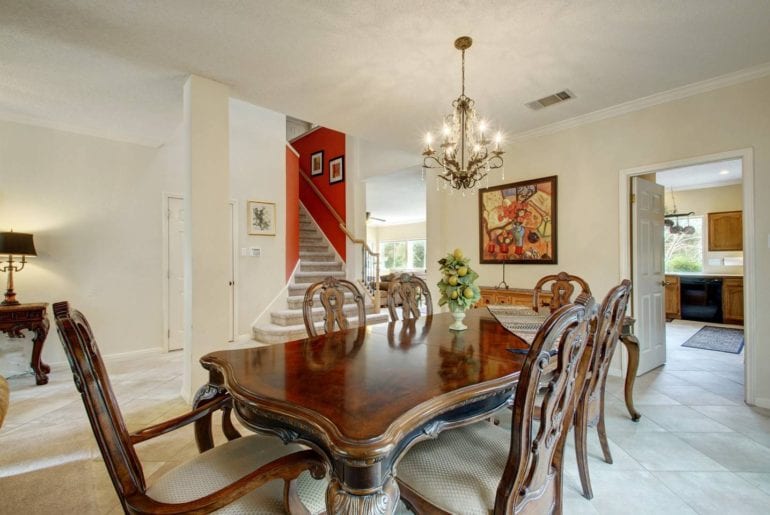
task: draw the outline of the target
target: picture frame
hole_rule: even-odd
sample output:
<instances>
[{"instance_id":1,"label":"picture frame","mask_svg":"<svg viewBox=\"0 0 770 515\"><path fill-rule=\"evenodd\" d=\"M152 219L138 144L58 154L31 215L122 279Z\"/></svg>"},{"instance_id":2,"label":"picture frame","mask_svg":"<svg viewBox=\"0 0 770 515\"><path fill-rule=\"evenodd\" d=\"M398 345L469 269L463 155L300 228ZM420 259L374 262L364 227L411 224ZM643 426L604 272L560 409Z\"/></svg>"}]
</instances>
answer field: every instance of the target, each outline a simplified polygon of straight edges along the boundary
<instances>
[{"instance_id":1,"label":"picture frame","mask_svg":"<svg viewBox=\"0 0 770 515\"><path fill-rule=\"evenodd\" d=\"M257 235L274 236L276 233L276 205L274 202L258 201L250 201L247 202L247 226L249 235Z\"/></svg>"},{"instance_id":2,"label":"picture frame","mask_svg":"<svg viewBox=\"0 0 770 515\"><path fill-rule=\"evenodd\" d=\"M344 156L339 156L329 161L329 184L332 184L344 181Z\"/></svg>"},{"instance_id":3,"label":"picture frame","mask_svg":"<svg viewBox=\"0 0 770 515\"><path fill-rule=\"evenodd\" d=\"M324 154L323 150L311 154L310 161L310 175L314 176L323 175L323 162Z\"/></svg>"},{"instance_id":4,"label":"picture frame","mask_svg":"<svg viewBox=\"0 0 770 515\"><path fill-rule=\"evenodd\" d=\"M558 233L557 216L557 175L542 178L511 183L479 190L479 248L480 264L557 264L557 237Z\"/></svg>"}]
</instances>

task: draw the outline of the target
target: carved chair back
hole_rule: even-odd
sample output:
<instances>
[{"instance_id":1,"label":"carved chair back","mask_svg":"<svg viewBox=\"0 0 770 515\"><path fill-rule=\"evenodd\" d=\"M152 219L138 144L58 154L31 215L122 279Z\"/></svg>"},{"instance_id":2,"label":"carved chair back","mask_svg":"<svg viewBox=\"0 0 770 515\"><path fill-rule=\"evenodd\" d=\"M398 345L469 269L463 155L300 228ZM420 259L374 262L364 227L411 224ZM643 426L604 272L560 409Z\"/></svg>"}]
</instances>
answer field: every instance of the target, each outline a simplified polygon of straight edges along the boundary
<instances>
[{"instance_id":1,"label":"carved chair back","mask_svg":"<svg viewBox=\"0 0 770 515\"><path fill-rule=\"evenodd\" d=\"M494 513L541 513L560 512L562 487L561 483L564 444L573 419L578 395L582 389L589 360L586 352L589 327L595 311L594 301L590 298L586 305L570 304L561 307L549 317L538 332L523 365L514 399L510 451L504 472L496 494ZM540 404L538 426L533 425L539 386L554 358L557 366L548 376L546 392Z\"/></svg>"},{"instance_id":2,"label":"carved chair back","mask_svg":"<svg viewBox=\"0 0 770 515\"><path fill-rule=\"evenodd\" d=\"M626 279L610 290L603 301L590 336L591 348L591 362L589 368L590 377L586 380L586 389L582 398L592 403L598 399L597 394L604 388L610 363L618 340L620 335L628 301L631 291L631 282Z\"/></svg>"},{"instance_id":3,"label":"carved chair back","mask_svg":"<svg viewBox=\"0 0 770 515\"><path fill-rule=\"evenodd\" d=\"M71 367L76 388L81 394L90 423L114 486L125 510L129 510L124 498L145 491L146 487L143 471L112 390L111 384L90 326L85 317L78 310L71 310L67 302L57 302L53 307L58 333Z\"/></svg>"},{"instance_id":4,"label":"carved chair back","mask_svg":"<svg viewBox=\"0 0 770 515\"><path fill-rule=\"evenodd\" d=\"M309 336L313 337L319 335L314 323L312 310L315 304L314 297L318 293L320 302L324 310L323 325L325 334L338 330L346 330L349 326L349 322L344 312L345 294L347 292L352 294L357 309L358 325L364 327L366 323L364 299L355 284L347 280L328 277L323 280L310 286L305 294L303 305L303 313L304 323Z\"/></svg>"},{"instance_id":5,"label":"carved chair back","mask_svg":"<svg viewBox=\"0 0 770 515\"><path fill-rule=\"evenodd\" d=\"M533 309L538 312L541 305L541 300L540 295L546 288L550 290L552 297L549 304L551 311L555 311L562 306L573 302L573 295L575 291L575 284L581 288L580 293L591 294L590 288L586 281L577 276L571 275L565 272L560 272L555 275L548 275L541 278L536 284L533 291Z\"/></svg>"},{"instance_id":6,"label":"carved chair back","mask_svg":"<svg viewBox=\"0 0 770 515\"><path fill-rule=\"evenodd\" d=\"M428 316L433 314L433 308L431 294L424 280L413 274L404 273L390 282L388 293L388 308L390 315L392 321L397 321L398 317L396 305L399 298L402 303L402 307L403 319L419 318L421 314L420 309L421 302L425 304Z\"/></svg>"}]
</instances>

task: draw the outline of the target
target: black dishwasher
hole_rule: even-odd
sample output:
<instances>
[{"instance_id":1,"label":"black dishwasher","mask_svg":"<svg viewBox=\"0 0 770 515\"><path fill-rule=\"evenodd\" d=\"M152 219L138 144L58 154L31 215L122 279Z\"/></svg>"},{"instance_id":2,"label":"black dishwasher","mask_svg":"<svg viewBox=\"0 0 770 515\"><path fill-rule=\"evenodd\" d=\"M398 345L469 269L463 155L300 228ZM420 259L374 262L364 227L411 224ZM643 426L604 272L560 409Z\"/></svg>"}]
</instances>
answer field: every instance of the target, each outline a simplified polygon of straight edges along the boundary
<instances>
[{"instance_id":1,"label":"black dishwasher","mask_svg":"<svg viewBox=\"0 0 770 515\"><path fill-rule=\"evenodd\" d=\"M690 320L717 323L723 323L722 304L722 278L680 276L680 296L681 316L682 320Z\"/></svg>"}]
</instances>

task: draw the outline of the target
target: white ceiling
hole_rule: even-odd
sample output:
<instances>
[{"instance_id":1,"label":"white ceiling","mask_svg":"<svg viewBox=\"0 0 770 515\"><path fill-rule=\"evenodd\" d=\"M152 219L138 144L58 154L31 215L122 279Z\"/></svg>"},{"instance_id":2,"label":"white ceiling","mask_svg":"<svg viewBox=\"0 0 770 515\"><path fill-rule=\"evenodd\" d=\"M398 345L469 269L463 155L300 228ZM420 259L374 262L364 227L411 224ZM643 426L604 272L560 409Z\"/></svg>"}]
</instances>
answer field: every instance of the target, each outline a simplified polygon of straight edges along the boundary
<instances>
[{"instance_id":1,"label":"white ceiling","mask_svg":"<svg viewBox=\"0 0 770 515\"><path fill-rule=\"evenodd\" d=\"M738 159L733 159L677 168L656 173L656 182L669 190L682 190L724 186L742 183L742 161Z\"/></svg>"},{"instance_id":2,"label":"white ceiling","mask_svg":"<svg viewBox=\"0 0 770 515\"><path fill-rule=\"evenodd\" d=\"M370 219L368 223L373 226L390 225L395 225L425 221L426 217L426 185L430 179L427 175L423 181L420 166L415 166L394 173L372 177L366 180L366 209L371 213L371 217L381 218L385 221Z\"/></svg>"},{"instance_id":3,"label":"white ceiling","mask_svg":"<svg viewBox=\"0 0 770 515\"><path fill-rule=\"evenodd\" d=\"M459 93L459 53L451 46L457 35L471 35L475 44L467 53L467 93L477 101L478 110L510 136L695 82L770 63L770 4L765 0L646 0L642 1L584 0L577 2L549 0L338 1L330 2L287 0L214 2L202 0L131 1L47 0L16 2L0 1L0 117L152 144L163 142L181 119L181 88L187 74L194 73L229 84L235 96L259 105L407 151L419 150L421 135L436 124ZM575 93L576 99L535 113L522 104L566 88Z\"/></svg>"}]
</instances>

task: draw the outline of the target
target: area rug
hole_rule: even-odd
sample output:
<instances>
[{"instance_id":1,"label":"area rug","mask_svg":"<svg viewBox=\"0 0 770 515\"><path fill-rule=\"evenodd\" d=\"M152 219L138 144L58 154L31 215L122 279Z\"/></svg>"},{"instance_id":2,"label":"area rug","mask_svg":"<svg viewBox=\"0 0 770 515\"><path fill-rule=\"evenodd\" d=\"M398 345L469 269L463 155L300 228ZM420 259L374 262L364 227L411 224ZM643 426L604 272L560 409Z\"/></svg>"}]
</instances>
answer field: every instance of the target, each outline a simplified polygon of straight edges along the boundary
<instances>
[{"instance_id":1,"label":"area rug","mask_svg":"<svg viewBox=\"0 0 770 515\"><path fill-rule=\"evenodd\" d=\"M681 346L737 354L741 352L744 345L743 329L725 328L706 325L685 342Z\"/></svg>"}]
</instances>

